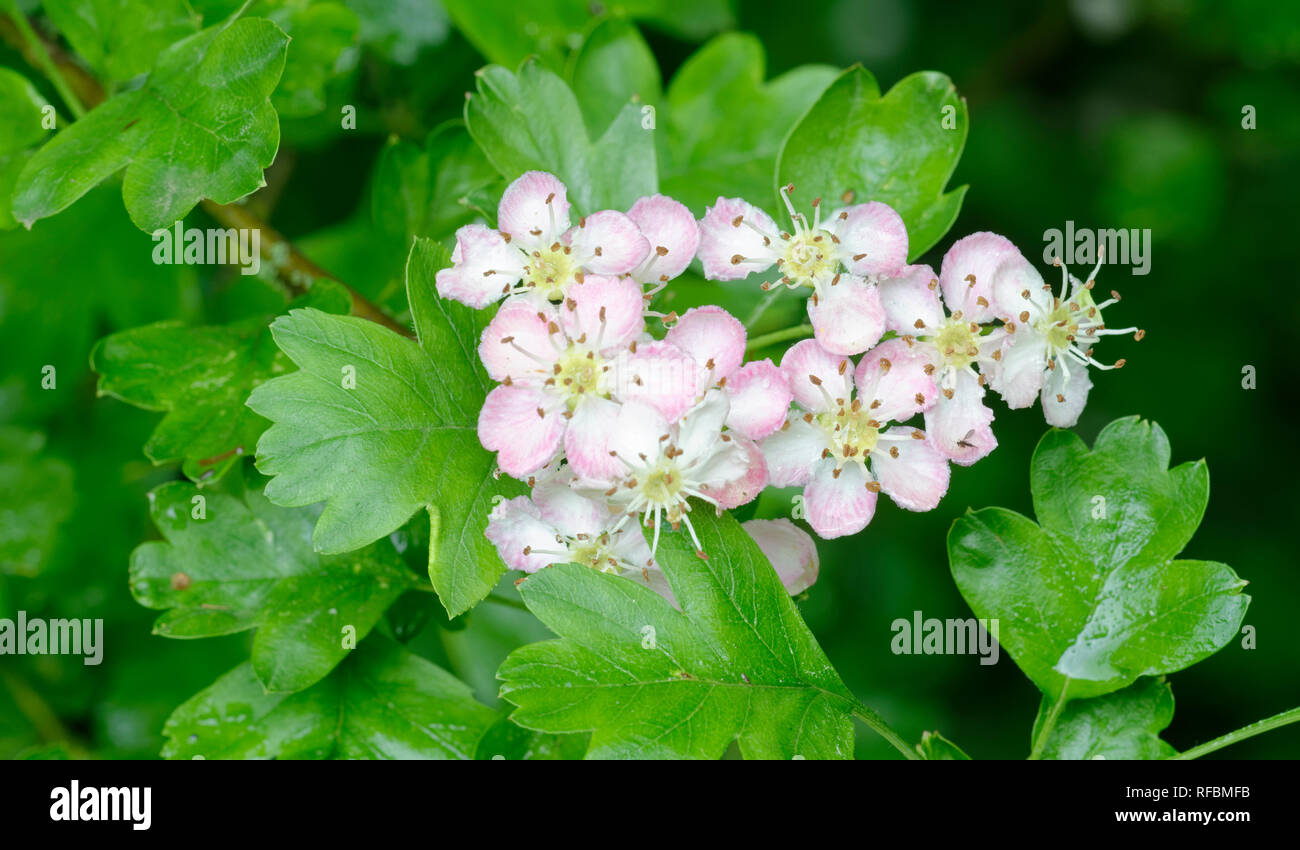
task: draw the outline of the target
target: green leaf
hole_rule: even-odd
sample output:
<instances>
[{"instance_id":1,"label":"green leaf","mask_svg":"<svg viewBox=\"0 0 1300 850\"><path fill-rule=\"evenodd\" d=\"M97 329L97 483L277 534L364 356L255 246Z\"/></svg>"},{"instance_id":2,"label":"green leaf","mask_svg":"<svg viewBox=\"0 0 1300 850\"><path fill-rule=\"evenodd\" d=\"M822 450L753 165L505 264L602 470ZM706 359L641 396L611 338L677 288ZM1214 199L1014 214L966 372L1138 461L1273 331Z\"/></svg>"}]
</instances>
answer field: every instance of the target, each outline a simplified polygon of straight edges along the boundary
<instances>
[{"instance_id":1,"label":"green leaf","mask_svg":"<svg viewBox=\"0 0 1300 850\"><path fill-rule=\"evenodd\" d=\"M68 127L38 151L20 175L12 203L15 218L27 225L62 211L103 180L125 168L123 199L134 224L148 233L172 225L205 197L228 204L263 186L262 172L274 158L279 142L278 118L268 99L283 70L288 39L273 22L253 18L222 23L181 40L165 50L141 88L117 94Z\"/></svg>"},{"instance_id":2,"label":"green leaf","mask_svg":"<svg viewBox=\"0 0 1300 850\"><path fill-rule=\"evenodd\" d=\"M150 492L151 515L166 541L143 543L131 557L131 589L138 603L150 608L167 610L155 623L154 632L169 637L211 637L255 628L251 665L267 691L299 691L319 681L347 655L346 638L355 646L381 618L386 608L413 583L414 576L387 541L341 556L320 557L309 545L315 511L275 507L253 489L242 500L220 492L203 492L186 482L170 482Z\"/></svg>"},{"instance_id":3,"label":"green leaf","mask_svg":"<svg viewBox=\"0 0 1300 850\"><path fill-rule=\"evenodd\" d=\"M494 476L495 458L478 443L477 418L490 383L476 356L477 339L491 314L438 298L434 288L435 272L450 263L446 250L427 240L416 240L408 264L408 294L420 342L409 340L364 319L331 316L313 309L294 310L271 325L275 341L300 370L258 386L247 401L250 408L274 422L258 442L257 468L273 477L265 492L272 502L290 507L326 502L312 539L317 550L334 554L359 548L396 530L417 510L427 509L432 517L429 574L449 615L457 616L487 595L506 568L483 533L494 495L519 495L522 483Z\"/></svg>"},{"instance_id":4,"label":"green leaf","mask_svg":"<svg viewBox=\"0 0 1300 850\"><path fill-rule=\"evenodd\" d=\"M520 3L515 0L442 0L452 20L473 46L490 61L513 67L531 55L539 56L545 64L558 70L562 66L565 49L582 45L583 34L604 8L585 0L551 0L545 3ZM682 38L696 40L733 25L734 17L729 0L622 0L614 9L615 13L648 20Z\"/></svg>"},{"instance_id":5,"label":"green leaf","mask_svg":"<svg viewBox=\"0 0 1300 850\"><path fill-rule=\"evenodd\" d=\"M43 140L46 134L43 110L50 106L25 77L7 68L0 67L0 231L18 226L11 212L11 200L14 187L31 154L28 149Z\"/></svg>"},{"instance_id":6,"label":"green leaf","mask_svg":"<svg viewBox=\"0 0 1300 850\"><path fill-rule=\"evenodd\" d=\"M0 426L0 572L31 577L39 573L48 560L58 538L59 528L71 512L74 496L72 468L61 460L42 454L46 438L41 434L7 426Z\"/></svg>"},{"instance_id":7,"label":"green leaf","mask_svg":"<svg viewBox=\"0 0 1300 850\"><path fill-rule=\"evenodd\" d=\"M13 191L19 176L31 157L31 153L26 151L20 151L9 154L0 154L0 230L9 230L17 227L18 223L12 214L10 210Z\"/></svg>"},{"instance_id":8,"label":"green leaf","mask_svg":"<svg viewBox=\"0 0 1300 850\"><path fill-rule=\"evenodd\" d=\"M954 223L967 187L943 193L964 147L968 126L967 107L948 77L936 72L917 72L904 78L882 97L874 77L859 66L842 73L791 131L777 159L777 187L793 183L806 204L819 197L838 204L849 192L855 204L872 200L886 202L901 215L908 228L910 259L916 259L938 242Z\"/></svg>"},{"instance_id":9,"label":"green leaf","mask_svg":"<svg viewBox=\"0 0 1300 850\"><path fill-rule=\"evenodd\" d=\"M100 74L114 81L124 81L149 71L160 53L174 42L199 30L200 19L184 0L44 0L43 7L47 15L80 56Z\"/></svg>"},{"instance_id":10,"label":"green leaf","mask_svg":"<svg viewBox=\"0 0 1300 850\"><path fill-rule=\"evenodd\" d=\"M273 344L266 317L252 317L225 326L189 327L171 320L116 333L99 341L91 355L92 368L99 374L98 391L137 406L167 413L144 446L145 455L156 464L181 460L185 474L198 483L212 483L253 450L267 423L244 405L251 389L273 376L288 371L291 363ZM294 304L313 307L334 313L348 313L350 298L341 286L324 279Z\"/></svg>"},{"instance_id":11,"label":"green leaf","mask_svg":"<svg viewBox=\"0 0 1300 850\"><path fill-rule=\"evenodd\" d=\"M400 65L411 65L415 63L421 50L444 43L450 31L448 15L442 4L425 0L346 0L348 6L360 20L360 37L362 44L390 61Z\"/></svg>"},{"instance_id":12,"label":"green leaf","mask_svg":"<svg viewBox=\"0 0 1300 850\"><path fill-rule=\"evenodd\" d=\"M444 123L429 134L423 149L409 142L392 139L381 153L372 190L372 214L376 229L400 247L402 254L408 252L413 237L420 236L441 240L451 236L457 228L475 220L477 213L467 201L471 194L499 182L501 178L470 137L463 122Z\"/></svg>"},{"instance_id":13,"label":"green leaf","mask_svg":"<svg viewBox=\"0 0 1300 850\"><path fill-rule=\"evenodd\" d=\"M657 107L662 102L662 87L658 65L653 54L635 26L623 19L610 18L597 25L570 59L568 75L580 105L586 126L591 133L602 133L617 117L630 99Z\"/></svg>"},{"instance_id":14,"label":"green leaf","mask_svg":"<svg viewBox=\"0 0 1300 850\"><path fill-rule=\"evenodd\" d=\"M1208 496L1208 473L1203 462L1187 463L1168 471L1169 445L1159 426L1132 417L1115 421L1104 429L1090 452L1074 434L1054 429L1041 440L1032 460L1031 487L1041 526L1014 512L995 507L972 512L957 520L948 537L950 565L959 589L978 617L1000 620L999 640L1030 679L1049 697L1087 698L1120 690L1143 676L1177 672L1217 651L1236 635L1250 598L1240 591L1244 584L1226 564L1173 559L1190 538L1203 513Z\"/></svg>"},{"instance_id":15,"label":"green leaf","mask_svg":"<svg viewBox=\"0 0 1300 850\"><path fill-rule=\"evenodd\" d=\"M1043 528L1075 543L1088 559L1101 563L1136 560L1165 561L1176 557L1189 543L1203 517L1209 498L1209 474L1204 459L1169 469L1171 447L1161 427L1133 416L1112 422L1100 432L1091 451L1078 436L1068 431L1054 429L1045 435L1034 453L1030 479L1034 510ZM1140 487L1142 498L1132 498L1131 487Z\"/></svg>"},{"instance_id":16,"label":"green leaf","mask_svg":"<svg viewBox=\"0 0 1300 850\"><path fill-rule=\"evenodd\" d=\"M88 358L97 338L107 331L190 314L197 301L197 266L154 264L151 255L154 245L149 236L133 226L122 205L118 190L106 185L91 191L75 208L31 231L21 229L0 233L0 364L0 420L24 419L30 421L86 399L80 388L92 382ZM46 367L57 369L57 389L42 388Z\"/></svg>"},{"instance_id":17,"label":"green leaf","mask_svg":"<svg viewBox=\"0 0 1300 850\"><path fill-rule=\"evenodd\" d=\"M588 745L588 736L579 734L555 735L535 732L516 725L507 714L501 714L479 742L475 758L479 760L573 760L582 759Z\"/></svg>"},{"instance_id":18,"label":"green leaf","mask_svg":"<svg viewBox=\"0 0 1300 850\"><path fill-rule=\"evenodd\" d=\"M576 44L591 19L591 8L581 0L559 0L544 4L526 4L504 0L443 0L443 4L458 29L474 47L490 61L513 67L532 55L538 55L546 64L559 69L565 49Z\"/></svg>"},{"instance_id":19,"label":"green leaf","mask_svg":"<svg viewBox=\"0 0 1300 850\"><path fill-rule=\"evenodd\" d=\"M470 134L496 169L509 181L530 170L545 170L558 176L568 187L569 197L581 215L604 209L627 210L637 199L659 190L652 129L644 126L641 106L627 102L598 140L592 142L575 95L558 75L531 59L515 74L500 66L489 66L477 72L477 91L466 103L465 118Z\"/></svg>"},{"instance_id":20,"label":"green leaf","mask_svg":"<svg viewBox=\"0 0 1300 850\"><path fill-rule=\"evenodd\" d=\"M791 128L836 78L838 71L827 65L805 65L765 82L765 59L762 44L750 34L728 33L715 38L690 57L673 78L667 92L666 116L660 116L666 133L662 147L661 183L664 192L682 201L699 215L720 196L742 197L761 206L770 189L778 151Z\"/></svg>"},{"instance_id":21,"label":"green leaf","mask_svg":"<svg viewBox=\"0 0 1300 850\"><path fill-rule=\"evenodd\" d=\"M9 154L29 148L42 140L48 132L43 125L43 109L49 104L22 74L0 66L0 155Z\"/></svg>"},{"instance_id":22,"label":"green leaf","mask_svg":"<svg viewBox=\"0 0 1300 850\"><path fill-rule=\"evenodd\" d=\"M325 1L303 5L288 5L267 10L264 15L280 27L290 39L282 76L272 98L272 103L279 114L286 118L315 115L326 108L325 85L333 78L355 66L355 56L344 52L358 43L360 24L357 15L342 3ZM262 4L252 10L254 14L262 14Z\"/></svg>"},{"instance_id":23,"label":"green leaf","mask_svg":"<svg viewBox=\"0 0 1300 850\"><path fill-rule=\"evenodd\" d=\"M970 760L970 756L966 754L963 750L936 731L925 731L922 736L921 742L917 745L917 751L925 760Z\"/></svg>"},{"instance_id":24,"label":"green leaf","mask_svg":"<svg viewBox=\"0 0 1300 850\"><path fill-rule=\"evenodd\" d=\"M1162 759L1176 754L1176 750L1158 736L1173 721L1174 701L1172 690L1163 678L1144 678L1121 691L1097 698L1074 701L1064 707L1048 735L1041 757L1060 760L1103 759ZM1044 697L1034 729L1035 738L1052 707L1052 701Z\"/></svg>"},{"instance_id":25,"label":"green leaf","mask_svg":"<svg viewBox=\"0 0 1300 850\"><path fill-rule=\"evenodd\" d=\"M728 513L716 518L711 507L699 503L691 516L707 558L700 560L686 534L665 534L656 553L682 610L632 581L573 564L553 566L528 577L518 588L529 608L560 639L527 645L513 652L500 667L501 696L518 707L511 718L521 726L547 733L593 732L588 757L720 758L734 739L746 758L851 758L853 748L852 697L811 634L762 551Z\"/></svg>"},{"instance_id":26,"label":"green leaf","mask_svg":"<svg viewBox=\"0 0 1300 850\"><path fill-rule=\"evenodd\" d=\"M468 687L440 668L382 637L373 637L358 646L333 674L309 689L292 695L265 693L248 663L240 666L176 709L163 729L168 740L161 754L167 758L245 759L302 757L358 759L472 759L478 741L496 717L493 711L474 701Z\"/></svg>"}]
</instances>

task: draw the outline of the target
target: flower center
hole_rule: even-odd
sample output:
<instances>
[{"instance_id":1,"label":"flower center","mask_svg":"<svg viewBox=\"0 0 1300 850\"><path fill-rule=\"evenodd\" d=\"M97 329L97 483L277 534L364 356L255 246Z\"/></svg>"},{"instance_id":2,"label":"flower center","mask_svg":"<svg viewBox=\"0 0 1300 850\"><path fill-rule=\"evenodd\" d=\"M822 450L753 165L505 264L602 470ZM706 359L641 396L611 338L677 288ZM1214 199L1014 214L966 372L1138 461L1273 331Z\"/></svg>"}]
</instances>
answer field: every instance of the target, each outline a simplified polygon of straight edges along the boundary
<instances>
[{"instance_id":1,"label":"flower center","mask_svg":"<svg viewBox=\"0 0 1300 850\"><path fill-rule=\"evenodd\" d=\"M649 504L658 506L671 507L682 501L681 492L684 483L683 476L674 461L668 458L663 458L644 477L640 489Z\"/></svg>"},{"instance_id":2,"label":"flower center","mask_svg":"<svg viewBox=\"0 0 1300 850\"><path fill-rule=\"evenodd\" d=\"M792 284L814 287L834 276L838 269L839 260L832 248L830 235L819 229L801 230L788 240L785 251L780 260L780 268L783 274Z\"/></svg>"},{"instance_id":3,"label":"flower center","mask_svg":"<svg viewBox=\"0 0 1300 850\"><path fill-rule=\"evenodd\" d=\"M568 548L573 563L582 564L602 572L615 573L619 572L619 559L612 554L608 545L608 536L603 534L596 538L576 541Z\"/></svg>"},{"instance_id":4,"label":"flower center","mask_svg":"<svg viewBox=\"0 0 1300 850\"><path fill-rule=\"evenodd\" d=\"M570 255L571 249L556 242L548 248L534 251L524 269L523 283L528 287L535 289L554 303L562 300L568 287L574 279L575 266Z\"/></svg>"},{"instance_id":5,"label":"flower center","mask_svg":"<svg viewBox=\"0 0 1300 850\"><path fill-rule=\"evenodd\" d=\"M944 360L945 365L960 369L964 368L974 361L980 351L976 340L978 326L959 319L948 318L940 327L938 334L932 339Z\"/></svg>"},{"instance_id":6,"label":"flower center","mask_svg":"<svg viewBox=\"0 0 1300 850\"><path fill-rule=\"evenodd\" d=\"M1035 329L1045 338L1048 358L1054 358L1071 346L1079 332L1080 325L1100 326L1102 322L1101 314L1088 289L1080 289L1066 302L1055 301L1054 309L1045 317L1035 324Z\"/></svg>"},{"instance_id":7,"label":"flower center","mask_svg":"<svg viewBox=\"0 0 1300 850\"><path fill-rule=\"evenodd\" d=\"M607 368L602 358L594 351L578 344L571 344L558 359L554 368L554 379L555 385L565 397L570 410L574 409L584 397L595 395L604 397L608 394L604 379Z\"/></svg>"},{"instance_id":8,"label":"flower center","mask_svg":"<svg viewBox=\"0 0 1300 850\"><path fill-rule=\"evenodd\" d=\"M850 404L840 404L834 412L819 414L818 423L826 434L830 445L828 451L835 460L837 467L852 459L865 464L866 457L877 445L881 424L871 416L870 411L862 406L860 400L855 400Z\"/></svg>"}]
</instances>

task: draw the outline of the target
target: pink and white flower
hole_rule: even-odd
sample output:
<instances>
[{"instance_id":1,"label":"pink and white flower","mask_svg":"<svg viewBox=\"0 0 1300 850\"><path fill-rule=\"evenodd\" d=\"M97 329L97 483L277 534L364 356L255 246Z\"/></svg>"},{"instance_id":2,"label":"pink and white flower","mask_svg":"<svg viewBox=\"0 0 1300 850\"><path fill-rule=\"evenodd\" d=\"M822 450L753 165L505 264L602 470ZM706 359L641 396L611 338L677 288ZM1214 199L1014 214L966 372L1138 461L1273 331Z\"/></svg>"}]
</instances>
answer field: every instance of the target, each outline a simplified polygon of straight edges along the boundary
<instances>
[{"instance_id":1,"label":"pink and white flower","mask_svg":"<svg viewBox=\"0 0 1300 850\"><path fill-rule=\"evenodd\" d=\"M723 431L729 405L723 392L712 391L677 423L670 423L654 407L636 400L622 404L608 437L609 454L622 467L616 476L591 477L577 483L586 490L602 492L603 497L627 515L641 514L646 527L653 528L652 553L656 550L663 520L676 530L684 523L700 555L704 556L689 517L692 496L721 509L734 507L757 496L767 478L763 455Z\"/></svg>"},{"instance_id":2,"label":"pink and white flower","mask_svg":"<svg viewBox=\"0 0 1300 850\"><path fill-rule=\"evenodd\" d=\"M752 440L762 439L778 429L785 419L792 397L785 374L767 358L742 364L748 335L742 323L721 307L711 305L689 309L666 334L665 341L690 355L697 366L696 394L701 400L710 389L719 388L728 396L729 410L725 423L727 427Z\"/></svg>"},{"instance_id":3,"label":"pink and white flower","mask_svg":"<svg viewBox=\"0 0 1300 850\"><path fill-rule=\"evenodd\" d=\"M700 241L699 227L693 215L686 206L667 196L657 194L638 199L627 213L648 241L649 249L645 257L628 275L641 284L653 285L645 296L650 297L687 268L695 255Z\"/></svg>"},{"instance_id":4,"label":"pink and white flower","mask_svg":"<svg viewBox=\"0 0 1300 850\"><path fill-rule=\"evenodd\" d=\"M1119 301L1118 292L1099 304L1093 299L1092 288L1105 257L1101 257L1086 283L1071 275L1063 265L1060 294L1056 296L1028 260L1007 260L997 270L992 288L1000 316L1014 329L1012 346L1006 351L992 385L1012 408L1027 407L1040 395L1046 422L1059 428L1074 427L1084 408L1092 385L1087 366L1108 370L1123 367L1123 358L1108 366L1093 359L1095 341L1106 335L1132 334L1140 341L1146 332L1137 328L1107 329L1100 311Z\"/></svg>"},{"instance_id":5,"label":"pink and white flower","mask_svg":"<svg viewBox=\"0 0 1300 850\"><path fill-rule=\"evenodd\" d=\"M814 216L812 224L790 204L789 193L794 187L788 186L781 190L795 232L781 231L768 213L741 199L719 197L701 222L700 256L707 279L735 281L776 266L782 276L777 281L763 284L764 290L781 283L792 289L811 289L807 308L816 338L827 351L843 354L857 354L867 350L879 340L885 329L885 317L876 283L881 279L898 275L906 265L908 245L907 230L900 216L884 202L870 202L846 207L822 221L820 199L813 202Z\"/></svg>"},{"instance_id":6,"label":"pink and white flower","mask_svg":"<svg viewBox=\"0 0 1300 850\"><path fill-rule=\"evenodd\" d=\"M572 286L564 303L556 306L537 295L515 297L504 303L483 333L478 351L491 379L503 382L489 393L479 415L478 434L485 448L498 453L498 464L505 473L522 478L537 471L556 458L563 444L568 461L581 476L614 475L618 470L605 448L611 426L618 414L618 370L628 357L637 357L642 369L656 368L656 352L636 351L636 341L644 330L640 287L630 279L590 275ZM677 403L683 410L693 402L693 388L682 382ZM674 349L664 356L684 356Z\"/></svg>"},{"instance_id":7,"label":"pink and white flower","mask_svg":"<svg viewBox=\"0 0 1300 850\"><path fill-rule=\"evenodd\" d=\"M811 587L817 579L819 571L819 559L815 543L809 535L788 519L776 519L772 520L754 519L743 523L742 527L754 539L777 573L788 593L796 595Z\"/></svg>"},{"instance_id":8,"label":"pink and white flower","mask_svg":"<svg viewBox=\"0 0 1300 850\"><path fill-rule=\"evenodd\" d=\"M824 539L852 534L864 529L873 516L879 491L885 492L899 507L920 512L933 509L947 491L950 473L947 458L931 445L922 430L892 423L903 422L932 404L937 391L927 359L901 339L885 341L862 358L855 370L848 358L828 351L815 340L802 340L787 351L780 366L787 374L797 405L781 430L761 442L773 486L803 486L804 512L814 531Z\"/></svg>"},{"instance_id":9,"label":"pink and white flower","mask_svg":"<svg viewBox=\"0 0 1300 850\"><path fill-rule=\"evenodd\" d=\"M991 426L995 414L983 401L988 376L997 373L1002 355L1012 339L1005 327L984 327L996 311L990 300L993 274L1005 260L1022 256L1010 241L993 233L976 233L957 241L945 255L939 277L926 265L910 265L902 275L879 283L889 328L914 345L932 368L939 392L933 405L925 411L925 425L931 444L956 464L970 465L991 452L997 445Z\"/></svg>"},{"instance_id":10,"label":"pink and white flower","mask_svg":"<svg viewBox=\"0 0 1300 850\"><path fill-rule=\"evenodd\" d=\"M518 497L499 503L492 511L485 533L509 568L531 573L557 563L577 563L605 572L628 577L672 599L666 580L653 558L643 535L637 527L620 526L622 514L611 511L604 502L584 496L572 488L572 472L566 468L548 471L537 480L530 497Z\"/></svg>"},{"instance_id":11,"label":"pink and white flower","mask_svg":"<svg viewBox=\"0 0 1300 850\"><path fill-rule=\"evenodd\" d=\"M464 225L457 232L452 266L437 272L436 283L439 294L479 309L512 294L532 292L557 303L587 274L613 276L630 272L645 260L651 245L632 219L619 211L605 210L581 218L572 226L566 186L549 172L529 171L517 178L504 192L498 211L498 229L479 224Z\"/></svg>"}]
</instances>

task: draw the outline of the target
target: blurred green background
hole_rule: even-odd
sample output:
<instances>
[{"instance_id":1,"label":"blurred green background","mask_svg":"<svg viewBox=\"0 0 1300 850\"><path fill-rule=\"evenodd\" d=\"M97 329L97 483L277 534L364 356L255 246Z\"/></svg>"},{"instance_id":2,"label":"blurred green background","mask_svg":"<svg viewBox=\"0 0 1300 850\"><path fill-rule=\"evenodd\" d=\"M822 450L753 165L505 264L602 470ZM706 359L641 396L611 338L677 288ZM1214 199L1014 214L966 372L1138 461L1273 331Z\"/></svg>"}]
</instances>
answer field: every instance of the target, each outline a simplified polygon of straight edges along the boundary
<instances>
[{"instance_id":1,"label":"blurred green background","mask_svg":"<svg viewBox=\"0 0 1300 850\"><path fill-rule=\"evenodd\" d=\"M936 267L952 239L979 229L1004 233L1040 262L1045 230L1066 226L1151 228L1154 247L1148 276L1108 266L1098 283L1125 296L1111 319L1147 328L1145 341L1111 340L1101 356L1128 360L1124 370L1100 375L1077 431L1089 442L1110 419L1136 413L1159 422L1171 438L1175 463L1206 457L1212 479L1211 507L1185 556L1225 561L1251 583L1247 624L1257 629L1257 649L1233 645L1171 679L1178 708L1165 738L1180 750L1300 703L1300 580L1294 535L1299 518L1292 480L1300 458L1293 426L1300 298L1292 281L1300 176L1300 4L1265 0L1120 0L972 3L913 0L742 2L703 30L651 19L642 26L667 78L717 25L756 33L767 49L769 76L807 63L864 64L887 87L914 70L942 70L969 101L971 133L951 186L971 184L958 223L926 260ZM60 750L103 757L151 757L159 750L161 724L170 710L246 657L246 636L186 642L151 636L153 614L132 602L125 577L130 550L152 535L143 494L178 472L152 466L140 451L158 416L96 395L89 349L105 333L168 317L206 324L280 307L281 298L257 281L218 269L152 265L149 237L131 226L112 180L64 213L27 231L0 232L0 486L0 547L11 546L19 525L39 542L16 555L44 564L37 578L0 575L0 616L104 617L106 661L96 668L70 657L0 657L0 757ZM894 656L889 647L895 618L969 616L947 570L945 536L951 521L968 507L1002 505L1031 515L1027 465L1044 425L1040 410L1010 411L996 402L998 450L972 468L954 468L952 488L938 510L918 516L884 503L866 533L821 545L822 576L801 608L848 686L910 739L937 728L975 757L1021 758L1027 753L1038 693L1007 656L990 668L971 656ZM482 58L432 0L403 0L401 27L366 31L355 67L331 81L325 118L284 119L281 155L255 205L308 255L368 295L401 311L401 253L371 231L368 188L378 156L390 135L418 141L443 120L457 117ZM494 668L516 643L544 636L528 614L483 605L470 614L470 631L429 624L411 644L469 681L485 701L495 701ZM1300 757L1300 726L1231 747L1216 757ZM369 119L347 134L337 128L338 103L356 103ZM10 48L0 46L0 65L23 69L53 103L57 96ZM860 728L859 755L891 757L889 747ZM41 367L57 366L57 390L41 390ZM770 493L759 508L770 516L789 504ZM1245 366L1256 369L1257 389L1242 389ZM1241 126L1247 105L1254 107L1256 130ZM31 431L48 436L42 449L30 443Z\"/></svg>"}]
</instances>

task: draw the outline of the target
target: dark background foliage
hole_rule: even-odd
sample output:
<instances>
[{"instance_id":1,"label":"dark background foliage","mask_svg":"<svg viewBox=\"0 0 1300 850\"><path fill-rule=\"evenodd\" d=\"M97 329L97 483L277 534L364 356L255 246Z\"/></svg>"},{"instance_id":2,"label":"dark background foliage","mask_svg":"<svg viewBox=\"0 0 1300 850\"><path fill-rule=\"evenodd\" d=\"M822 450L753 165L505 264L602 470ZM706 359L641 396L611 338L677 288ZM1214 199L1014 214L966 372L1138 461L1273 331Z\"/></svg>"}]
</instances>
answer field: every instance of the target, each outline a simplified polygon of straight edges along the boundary
<instances>
[{"instance_id":1,"label":"dark background foliage","mask_svg":"<svg viewBox=\"0 0 1300 850\"><path fill-rule=\"evenodd\" d=\"M1295 475L1299 455L1293 433L1297 299L1292 281L1300 171L1300 5L1262 0L1106 0L1066 2L955 3L930 0L740 2L734 27L756 33L767 49L770 76L805 63L865 64L886 87L914 70L948 73L970 104L970 138L951 185L971 184L957 225L926 260L936 266L953 237L995 229L1040 258L1044 231L1072 220L1080 227L1151 228L1154 246L1149 276L1108 266L1098 282L1125 295L1116 317L1147 328L1145 342L1111 341L1104 356L1128 358L1125 370L1100 376L1077 430L1088 441L1113 418L1136 413L1159 422L1173 442L1174 463L1206 457L1213 482L1209 513L1184 557L1224 560L1252 584L1246 624L1257 629L1257 649L1235 644L1172 679L1178 710L1165 738L1179 750L1300 703ZM97 668L70 657L0 658L0 757L57 747L74 755L153 757L169 710L246 657L245 635L187 643L150 635L153 614L137 605L128 592L125 570L132 547L152 536L143 493L178 473L153 466L139 452L158 416L96 395L87 355L104 333L164 318L211 323L278 307L282 300L255 280L207 268L153 266L149 237L133 228L111 183L32 231L0 233L0 422L46 433L45 463L21 514L0 515L0 522L56 522L39 578L0 577L0 615L104 617L106 660ZM918 611L941 618L969 615L948 571L944 538L952 520L967 508L999 504L1029 514L1028 459L1046 427L1039 412L998 408L999 449L972 469L955 469L951 491L937 510L920 516L883 506L865 534L821 545L823 574L801 609L847 685L910 739L937 728L975 757L1024 757L1038 693L1008 658L989 668L973 657L893 655L890 622ZM257 204L305 253L378 301L403 309L395 278L403 259L369 232L369 185L376 158L391 135L418 141L443 120L457 117L482 58L430 3L407 63L367 50L356 71L329 90L330 104L356 102L360 113L379 117L340 134L334 107L321 119L284 119L282 150ZM495 700L495 667L512 646L543 636L527 614L483 605L470 614L473 630L430 624L412 644ZM1223 757L1300 757L1300 729L1292 727L1235 746ZM698 45L651 23L644 29L667 77ZM890 756L887 745L860 729L859 756ZM43 364L58 364L59 390L39 389ZM759 509L773 515L788 505L773 493ZM0 65L24 67L16 52L0 47ZM1241 127L1246 104L1257 110L1257 130ZM1242 389L1243 367L1257 370L1257 389Z\"/></svg>"}]
</instances>

